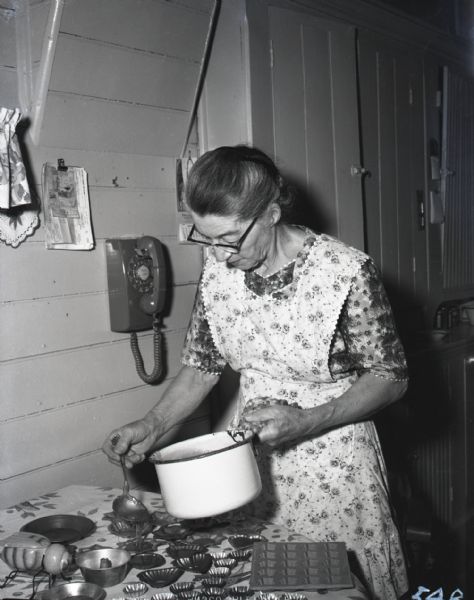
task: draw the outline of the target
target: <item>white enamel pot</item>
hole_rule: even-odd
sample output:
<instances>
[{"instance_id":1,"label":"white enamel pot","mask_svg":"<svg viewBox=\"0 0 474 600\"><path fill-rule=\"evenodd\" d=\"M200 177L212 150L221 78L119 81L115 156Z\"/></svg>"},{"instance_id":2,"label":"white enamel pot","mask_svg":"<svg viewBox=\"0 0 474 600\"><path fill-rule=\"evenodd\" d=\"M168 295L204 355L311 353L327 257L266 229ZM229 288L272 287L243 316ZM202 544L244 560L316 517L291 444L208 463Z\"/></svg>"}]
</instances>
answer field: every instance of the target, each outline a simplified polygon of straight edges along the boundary
<instances>
[{"instance_id":1,"label":"white enamel pot","mask_svg":"<svg viewBox=\"0 0 474 600\"><path fill-rule=\"evenodd\" d=\"M164 503L167 511L173 516L184 519L192 519L213 516L242 506L259 496L262 486L253 446L253 436L251 432L222 431L193 438L170 445L154 453L149 459L155 466Z\"/></svg>"}]
</instances>

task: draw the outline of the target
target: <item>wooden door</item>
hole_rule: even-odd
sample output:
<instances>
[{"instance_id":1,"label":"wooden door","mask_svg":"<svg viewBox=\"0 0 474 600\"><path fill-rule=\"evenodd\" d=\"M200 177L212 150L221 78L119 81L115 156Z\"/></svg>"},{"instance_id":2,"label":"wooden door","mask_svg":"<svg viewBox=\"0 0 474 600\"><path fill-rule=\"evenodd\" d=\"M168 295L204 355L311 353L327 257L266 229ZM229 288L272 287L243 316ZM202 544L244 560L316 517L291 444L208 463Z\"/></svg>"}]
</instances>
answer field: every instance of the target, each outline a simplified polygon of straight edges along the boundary
<instances>
[{"instance_id":1,"label":"wooden door","mask_svg":"<svg viewBox=\"0 0 474 600\"><path fill-rule=\"evenodd\" d=\"M364 250L361 178L350 171L360 164L356 77L355 32L353 27L326 21L304 13L269 7L269 33L271 45L271 75L274 153L278 163L294 181L302 195L302 217L314 228L333 235L354 246Z\"/></svg>"},{"instance_id":2,"label":"wooden door","mask_svg":"<svg viewBox=\"0 0 474 600\"><path fill-rule=\"evenodd\" d=\"M364 178L364 198L367 252L374 258L381 269L392 300L400 306L422 305L428 286L428 269L426 251L425 143L424 127L423 65L420 55L411 54L370 33L360 31L358 42L358 59L360 102L360 126L364 165L368 173Z\"/></svg>"}]
</instances>

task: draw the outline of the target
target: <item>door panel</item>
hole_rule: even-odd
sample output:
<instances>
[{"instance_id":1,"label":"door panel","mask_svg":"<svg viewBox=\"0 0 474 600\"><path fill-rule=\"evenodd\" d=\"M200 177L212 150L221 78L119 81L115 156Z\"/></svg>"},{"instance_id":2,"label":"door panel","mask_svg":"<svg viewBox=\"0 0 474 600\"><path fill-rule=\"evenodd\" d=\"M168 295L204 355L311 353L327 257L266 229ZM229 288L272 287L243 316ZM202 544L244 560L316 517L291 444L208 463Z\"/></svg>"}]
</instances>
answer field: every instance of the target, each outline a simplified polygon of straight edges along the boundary
<instances>
[{"instance_id":1,"label":"door panel","mask_svg":"<svg viewBox=\"0 0 474 600\"><path fill-rule=\"evenodd\" d=\"M412 56L369 33L361 32L358 39L358 56L360 103L360 124L364 166L370 174L364 178L364 196L367 252L373 257L381 269L386 284L394 301L401 306L422 304L428 287L428 276L426 246L426 226L419 213L420 207L426 208L425 185L425 158L423 67L421 58Z\"/></svg>"},{"instance_id":2,"label":"door panel","mask_svg":"<svg viewBox=\"0 0 474 600\"><path fill-rule=\"evenodd\" d=\"M286 173L296 177L296 183L304 194L305 210L309 224L363 250L363 216L360 178L351 176L351 166L358 166L360 161L358 124L354 28L330 22L301 13L270 7L270 33L273 55L272 78L272 94L274 121L274 153L278 163Z\"/></svg>"}]
</instances>

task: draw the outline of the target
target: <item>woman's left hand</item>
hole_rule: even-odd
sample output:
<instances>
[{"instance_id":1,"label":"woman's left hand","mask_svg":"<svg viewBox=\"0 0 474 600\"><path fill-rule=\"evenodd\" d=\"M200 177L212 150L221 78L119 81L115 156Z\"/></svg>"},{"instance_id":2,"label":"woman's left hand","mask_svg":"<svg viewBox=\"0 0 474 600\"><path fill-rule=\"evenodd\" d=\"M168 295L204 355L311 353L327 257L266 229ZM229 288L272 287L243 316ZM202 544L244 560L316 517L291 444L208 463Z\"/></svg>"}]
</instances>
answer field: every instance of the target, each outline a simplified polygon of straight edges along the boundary
<instances>
[{"instance_id":1,"label":"woman's left hand","mask_svg":"<svg viewBox=\"0 0 474 600\"><path fill-rule=\"evenodd\" d=\"M283 405L273 405L262 408L258 408L245 413L242 418L241 426L251 429L254 433L258 434L260 441L265 443L272 447L276 447L283 444L296 441L308 433L307 428L306 411L299 408Z\"/></svg>"}]
</instances>

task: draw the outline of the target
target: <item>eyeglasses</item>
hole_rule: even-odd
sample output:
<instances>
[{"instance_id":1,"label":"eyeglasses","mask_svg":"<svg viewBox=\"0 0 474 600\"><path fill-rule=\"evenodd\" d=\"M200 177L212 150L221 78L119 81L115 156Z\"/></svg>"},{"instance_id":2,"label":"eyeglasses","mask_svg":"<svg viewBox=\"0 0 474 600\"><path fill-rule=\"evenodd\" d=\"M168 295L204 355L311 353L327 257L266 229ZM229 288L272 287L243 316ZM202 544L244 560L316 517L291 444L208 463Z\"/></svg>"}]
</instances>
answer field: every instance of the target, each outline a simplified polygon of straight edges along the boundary
<instances>
[{"instance_id":1,"label":"eyeglasses","mask_svg":"<svg viewBox=\"0 0 474 600\"><path fill-rule=\"evenodd\" d=\"M258 215L252 221L240 238L234 244L216 243L210 242L209 239L199 233L193 225L189 234L187 237L187 241L203 245L210 246L224 250L229 253L234 254L239 253L244 242L250 232L258 219Z\"/></svg>"}]
</instances>

